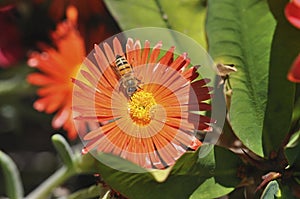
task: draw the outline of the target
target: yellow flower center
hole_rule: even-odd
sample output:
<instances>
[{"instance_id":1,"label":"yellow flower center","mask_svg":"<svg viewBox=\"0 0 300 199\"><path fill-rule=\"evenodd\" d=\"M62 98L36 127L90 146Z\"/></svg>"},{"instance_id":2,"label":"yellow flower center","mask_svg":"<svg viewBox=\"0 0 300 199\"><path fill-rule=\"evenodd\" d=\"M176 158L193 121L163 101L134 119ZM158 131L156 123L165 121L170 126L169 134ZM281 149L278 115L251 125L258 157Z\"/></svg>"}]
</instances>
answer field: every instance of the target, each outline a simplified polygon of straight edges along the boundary
<instances>
[{"instance_id":1,"label":"yellow flower center","mask_svg":"<svg viewBox=\"0 0 300 199\"><path fill-rule=\"evenodd\" d=\"M131 118L135 123L139 125L144 126L150 123L152 117L154 113L154 109L153 109L156 104L156 102L154 98L152 93L146 92L142 90L136 92L131 96L131 100L129 103L129 113Z\"/></svg>"}]
</instances>

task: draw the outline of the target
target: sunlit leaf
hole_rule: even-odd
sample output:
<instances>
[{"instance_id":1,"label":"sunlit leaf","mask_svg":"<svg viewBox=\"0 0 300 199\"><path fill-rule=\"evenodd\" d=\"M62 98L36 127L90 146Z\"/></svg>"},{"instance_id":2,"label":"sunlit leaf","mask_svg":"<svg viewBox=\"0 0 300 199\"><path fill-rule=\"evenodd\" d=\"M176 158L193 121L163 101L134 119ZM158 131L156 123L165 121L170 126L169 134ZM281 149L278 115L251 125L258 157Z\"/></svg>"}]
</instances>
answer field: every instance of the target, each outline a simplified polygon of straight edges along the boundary
<instances>
[{"instance_id":1,"label":"sunlit leaf","mask_svg":"<svg viewBox=\"0 0 300 199\"><path fill-rule=\"evenodd\" d=\"M93 198L101 196L102 195L103 197L108 190L108 188L104 188L103 186L99 185L94 185L90 187L77 191L68 196L66 199L76 199L89 198Z\"/></svg>"},{"instance_id":2,"label":"sunlit leaf","mask_svg":"<svg viewBox=\"0 0 300 199\"><path fill-rule=\"evenodd\" d=\"M150 171L150 172L154 178L157 182L162 182L166 180L170 173L172 169L172 167L169 167L169 168L162 170L156 170Z\"/></svg>"},{"instance_id":3,"label":"sunlit leaf","mask_svg":"<svg viewBox=\"0 0 300 199\"><path fill-rule=\"evenodd\" d=\"M171 4L169 0L141 0L137 1L131 0L105 0L105 2L112 14L122 30L128 30L134 28L150 27L167 28L186 34L194 39L199 43L205 48L207 46L206 42L206 38L204 26L206 13L206 6L204 1L195 0L183 1L175 1L171 2ZM184 45L177 41L175 42L180 45Z\"/></svg>"},{"instance_id":4,"label":"sunlit leaf","mask_svg":"<svg viewBox=\"0 0 300 199\"><path fill-rule=\"evenodd\" d=\"M191 195L190 199L200 199L217 198L223 196L234 190L234 188L232 187L228 188L223 186L216 182L214 178L213 177L208 179Z\"/></svg>"},{"instance_id":5,"label":"sunlit leaf","mask_svg":"<svg viewBox=\"0 0 300 199\"><path fill-rule=\"evenodd\" d=\"M274 32L275 22L271 13L265 0L245 0L241 1L229 0L208 0L207 23L206 27L210 54L216 62L220 62L226 64L234 64L238 71L234 73L230 77L230 81L233 91L231 100L230 117L231 123L234 131L246 146L259 155L263 156L262 138L263 124L267 98L269 57L273 32Z\"/></svg>"},{"instance_id":6,"label":"sunlit leaf","mask_svg":"<svg viewBox=\"0 0 300 199\"><path fill-rule=\"evenodd\" d=\"M286 146L285 150L285 154L288 161L289 165L296 167L299 171L300 169L300 131L298 131L292 136L289 142Z\"/></svg>"},{"instance_id":7,"label":"sunlit leaf","mask_svg":"<svg viewBox=\"0 0 300 199\"><path fill-rule=\"evenodd\" d=\"M279 186L279 184L274 180L275 181L270 181L264 190L261 196L261 199L271 199L276 197L280 197L281 196L281 192Z\"/></svg>"}]
</instances>

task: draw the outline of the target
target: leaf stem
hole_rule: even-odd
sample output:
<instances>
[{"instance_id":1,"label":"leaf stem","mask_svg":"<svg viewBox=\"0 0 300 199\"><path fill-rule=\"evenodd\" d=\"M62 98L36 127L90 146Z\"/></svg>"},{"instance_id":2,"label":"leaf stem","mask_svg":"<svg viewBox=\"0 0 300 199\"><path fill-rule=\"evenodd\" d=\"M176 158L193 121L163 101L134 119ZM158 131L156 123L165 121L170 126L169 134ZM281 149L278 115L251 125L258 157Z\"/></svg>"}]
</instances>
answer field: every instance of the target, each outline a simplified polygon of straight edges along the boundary
<instances>
[{"instance_id":1,"label":"leaf stem","mask_svg":"<svg viewBox=\"0 0 300 199\"><path fill-rule=\"evenodd\" d=\"M39 186L29 194L26 198L29 199L42 199L47 198L53 189L58 186L70 177L76 173L76 170L74 169L68 169L67 167L63 167L58 170L51 176Z\"/></svg>"},{"instance_id":2,"label":"leaf stem","mask_svg":"<svg viewBox=\"0 0 300 199\"><path fill-rule=\"evenodd\" d=\"M170 23L170 21L169 21L167 13L164 11L163 7L160 2L160 0L155 0L155 2L159 10L159 12L166 25L167 28L170 29L170 33L177 45L177 48L182 49L184 49L177 37L175 33L174 35L174 31L171 30L175 30L174 29Z\"/></svg>"},{"instance_id":3,"label":"leaf stem","mask_svg":"<svg viewBox=\"0 0 300 199\"><path fill-rule=\"evenodd\" d=\"M4 152L0 151L0 168L2 167L4 178L6 186L6 193L10 199L19 199L23 198L23 187L19 172L17 167L11 158L7 155Z\"/></svg>"},{"instance_id":4,"label":"leaf stem","mask_svg":"<svg viewBox=\"0 0 300 199\"><path fill-rule=\"evenodd\" d=\"M164 11L161 4L160 4L159 0L155 0L155 2L159 10L160 14L162 18L165 22L168 29L172 29L172 27L169 22L168 19L167 15Z\"/></svg>"}]
</instances>

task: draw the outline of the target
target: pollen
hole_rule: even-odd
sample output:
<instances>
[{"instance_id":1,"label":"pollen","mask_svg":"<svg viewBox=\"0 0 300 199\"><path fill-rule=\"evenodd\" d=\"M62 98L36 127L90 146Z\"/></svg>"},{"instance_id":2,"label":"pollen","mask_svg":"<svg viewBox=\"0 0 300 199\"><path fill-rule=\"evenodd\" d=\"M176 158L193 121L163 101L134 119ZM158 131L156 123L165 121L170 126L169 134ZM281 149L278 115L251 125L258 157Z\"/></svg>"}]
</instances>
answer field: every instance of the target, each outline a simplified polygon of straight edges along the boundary
<instances>
[{"instance_id":1,"label":"pollen","mask_svg":"<svg viewBox=\"0 0 300 199\"><path fill-rule=\"evenodd\" d=\"M132 95L129 104L129 113L131 118L134 122L136 124L142 126L144 126L150 123L152 118L155 111L154 108L156 104L153 94L142 90L139 90Z\"/></svg>"}]
</instances>

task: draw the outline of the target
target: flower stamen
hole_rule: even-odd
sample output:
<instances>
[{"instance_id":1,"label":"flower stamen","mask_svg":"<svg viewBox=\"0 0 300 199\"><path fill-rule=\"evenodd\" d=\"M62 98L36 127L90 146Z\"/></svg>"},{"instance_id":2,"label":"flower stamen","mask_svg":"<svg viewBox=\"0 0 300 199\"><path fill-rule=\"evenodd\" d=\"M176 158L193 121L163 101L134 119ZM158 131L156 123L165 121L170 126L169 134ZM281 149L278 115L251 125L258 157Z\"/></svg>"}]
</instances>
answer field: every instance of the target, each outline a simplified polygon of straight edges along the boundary
<instances>
[{"instance_id":1,"label":"flower stamen","mask_svg":"<svg viewBox=\"0 0 300 199\"><path fill-rule=\"evenodd\" d=\"M130 116L134 123L138 125L144 126L150 123L154 113L154 107L156 104L153 94L142 90L139 90L133 94L129 103L128 102L129 112Z\"/></svg>"}]
</instances>

